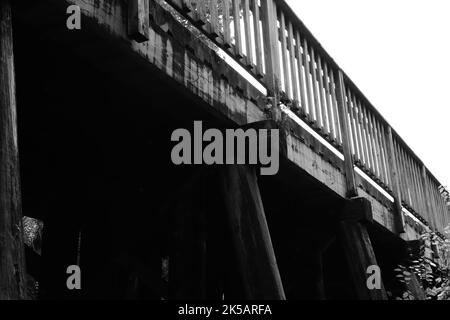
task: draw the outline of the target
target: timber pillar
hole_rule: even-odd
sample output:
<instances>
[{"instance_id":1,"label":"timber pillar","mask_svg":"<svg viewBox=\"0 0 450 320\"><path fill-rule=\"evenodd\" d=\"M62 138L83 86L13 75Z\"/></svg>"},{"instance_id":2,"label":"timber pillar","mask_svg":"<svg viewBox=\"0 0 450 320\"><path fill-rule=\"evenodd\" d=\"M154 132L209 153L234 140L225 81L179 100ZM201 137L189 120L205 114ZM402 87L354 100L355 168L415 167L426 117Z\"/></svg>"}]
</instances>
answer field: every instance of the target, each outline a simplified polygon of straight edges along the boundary
<instances>
[{"instance_id":1,"label":"timber pillar","mask_svg":"<svg viewBox=\"0 0 450 320\"><path fill-rule=\"evenodd\" d=\"M245 292L245 299L280 300L285 300L285 295L267 223L256 175L255 168L243 165L231 165L221 167L221 181L222 193L225 203L225 208L239 268L240 275L242 279Z\"/></svg>"},{"instance_id":2,"label":"timber pillar","mask_svg":"<svg viewBox=\"0 0 450 320\"><path fill-rule=\"evenodd\" d=\"M22 229L21 208L20 177L18 151L16 113L15 80L14 65L11 8L9 0L0 0L0 299L24 299L26 294L25 285L25 271Z\"/></svg>"},{"instance_id":3,"label":"timber pillar","mask_svg":"<svg viewBox=\"0 0 450 320\"><path fill-rule=\"evenodd\" d=\"M367 280L371 274L367 272L369 266L378 266L376 258L367 229L366 225L373 222L371 204L366 198L354 198L348 200L341 213L340 220L338 223L338 235L339 241L344 250L347 262L353 283L354 290L358 300L387 300L387 296L382 281L380 280L381 285L380 289L368 289Z\"/></svg>"}]
</instances>

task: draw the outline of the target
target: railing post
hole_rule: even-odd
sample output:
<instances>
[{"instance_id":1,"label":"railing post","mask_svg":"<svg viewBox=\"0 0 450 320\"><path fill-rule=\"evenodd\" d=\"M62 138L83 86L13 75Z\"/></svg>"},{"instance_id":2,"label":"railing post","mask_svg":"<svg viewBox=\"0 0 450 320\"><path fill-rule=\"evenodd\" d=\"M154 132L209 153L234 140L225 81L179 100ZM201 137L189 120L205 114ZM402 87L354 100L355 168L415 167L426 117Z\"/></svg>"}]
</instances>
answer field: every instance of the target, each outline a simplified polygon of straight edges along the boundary
<instances>
[{"instance_id":1,"label":"railing post","mask_svg":"<svg viewBox=\"0 0 450 320\"><path fill-rule=\"evenodd\" d=\"M346 179L347 193L347 197L351 198L358 196L358 191L356 183L355 173L354 168L354 162L351 147L349 127L348 116L347 118L348 113L345 95L345 87L343 75L342 70L338 70L338 78L336 92L337 103L342 135L344 156L345 175Z\"/></svg>"},{"instance_id":2,"label":"railing post","mask_svg":"<svg viewBox=\"0 0 450 320\"><path fill-rule=\"evenodd\" d=\"M424 191L425 203L427 211L427 216L429 220L429 224L433 226L434 215L431 202L432 198L429 192L429 184L427 183L426 174L426 168L424 164L422 164L421 173L421 175L422 183L424 187ZM436 226L437 227L436 223L434 223Z\"/></svg>"},{"instance_id":3,"label":"railing post","mask_svg":"<svg viewBox=\"0 0 450 320\"><path fill-rule=\"evenodd\" d=\"M402 209L402 203L399 177L397 165L397 161L395 153L392 131L392 127L388 126L386 140L387 138L387 151L390 170L389 171L393 187L394 199L395 213L394 217L396 232L400 234L405 232L405 224L404 217Z\"/></svg>"},{"instance_id":4,"label":"railing post","mask_svg":"<svg viewBox=\"0 0 450 320\"><path fill-rule=\"evenodd\" d=\"M9 0L0 0L0 300L17 299L22 299L26 298L25 283L25 268L21 204L20 179L17 134L15 84L15 76L14 65L11 8Z\"/></svg>"},{"instance_id":5,"label":"railing post","mask_svg":"<svg viewBox=\"0 0 450 320\"><path fill-rule=\"evenodd\" d=\"M278 48L278 31L276 10L276 6L273 0L261 0L261 14L263 34L265 68L265 81L269 97L273 98L272 105L273 109L277 107L279 101L280 83L280 66Z\"/></svg>"},{"instance_id":6,"label":"railing post","mask_svg":"<svg viewBox=\"0 0 450 320\"><path fill-rule=\"evenodd\" d=\"M144 42L149 40L150 30L149 32L150 22L150 15L149 0L128 0L128 33L129 37L138 42Z\"/></svg>"}]
</instances>

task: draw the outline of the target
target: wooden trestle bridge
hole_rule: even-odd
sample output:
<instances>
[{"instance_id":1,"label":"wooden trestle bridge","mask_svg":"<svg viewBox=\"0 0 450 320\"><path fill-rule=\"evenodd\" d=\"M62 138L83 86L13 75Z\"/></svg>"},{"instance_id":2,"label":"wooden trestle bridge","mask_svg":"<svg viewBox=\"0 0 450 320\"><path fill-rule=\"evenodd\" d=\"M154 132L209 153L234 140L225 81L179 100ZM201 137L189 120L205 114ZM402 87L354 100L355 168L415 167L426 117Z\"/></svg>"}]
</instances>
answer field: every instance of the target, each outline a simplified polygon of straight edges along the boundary
<instances>
[{"instance_id":1,"label":"wooden trestle bridge","mask_svg":"<svg viewBox=\"0 0 450 320\"><path fill-rule=\"evenodd\" d=\"M284 0L46 0L22 1L0 0L0 299L28 298L27 287L30 277L39 283L39 298L266 299L388 299L387 293L402 290L392 271L415 245L421 233L430 229L445 239L444 229L450 222L450 214L439 189L440 183L326 51ZM170 160L170 133L177 128L191 128L194 120L202 120L205 126L218 128L267 127L280 129L280 172L274 176L258 176L252 166L174 166ZM44 221L42 250L39 254L24 246L21 235L21 215ZM78 263L82 271L82 290L66 289L66 267ZM383 286L371 291L366 284L368 266L380 266ZM81 7L81 30L69 30L66 25L69 5ZM438 248L430 248L430 258L437 257Z\"/></svg>"}]
</instances>

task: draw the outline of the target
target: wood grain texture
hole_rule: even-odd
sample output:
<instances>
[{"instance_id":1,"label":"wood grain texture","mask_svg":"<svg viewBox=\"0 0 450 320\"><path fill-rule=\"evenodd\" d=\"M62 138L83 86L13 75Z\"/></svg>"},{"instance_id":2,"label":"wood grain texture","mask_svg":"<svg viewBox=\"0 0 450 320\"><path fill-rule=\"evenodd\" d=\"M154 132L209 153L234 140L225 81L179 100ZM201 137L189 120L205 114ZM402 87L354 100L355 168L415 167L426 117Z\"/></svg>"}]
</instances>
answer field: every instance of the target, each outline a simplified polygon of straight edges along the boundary
<instances>
[{"instance_id":1,"label":"wood grain texture","mask_svg":"<svg viewBox=\"0 0 450 320\"><path fill-rule=\"evenodd\" d=\"M128 31L129 37L133 39L138 42L144 42L149 40L149 0L128 0Z\"/></svg>"},{"instance_id":2,"label":"wood grain texture","mask_svg":"<svg viewBox=\"0 0 450 320\"><path fill-rule=\"evenodd\" d=\"M0 1L0 300L19 299L26 299L25 284L25 271L21 203L20 179L17 128L16 111L15 80L12 27L11 9L9 1Z\"/></svg>"},{"instance_id":3,"label":"wood grain texture","mask_svg":"<svg viewBox=\"0 0 450 320\"><path fill-rule=\"evenodd\" d=\"M356 199L348 201L348 203L344 208L342 214L342 219L339 223L338 228L338 239L344 250L356 294L359 300L387 300L387 296L383 284L380 289L369 290L367 286L367 282L368 274L366 273L368 266L378 265L368 232L365 225L361 221L357 221L361 218L354 218L358 211L366 211L368 206L364 204L367 200Z\"/></svg>"},{"instance_id":4,"label":"wood grain texture","mask_svg":"<svg viewBox=\"0 0 450 320\"><path fill-rule=\"evenodd\" d=\"M258 184L255 169L246 166L234 165L222 167L221 178L222 191L231 231L241 275L244 283L246 298L251 299L265 299L286 300L285 296L266 219Z\"/></svg>"}]
</instances>

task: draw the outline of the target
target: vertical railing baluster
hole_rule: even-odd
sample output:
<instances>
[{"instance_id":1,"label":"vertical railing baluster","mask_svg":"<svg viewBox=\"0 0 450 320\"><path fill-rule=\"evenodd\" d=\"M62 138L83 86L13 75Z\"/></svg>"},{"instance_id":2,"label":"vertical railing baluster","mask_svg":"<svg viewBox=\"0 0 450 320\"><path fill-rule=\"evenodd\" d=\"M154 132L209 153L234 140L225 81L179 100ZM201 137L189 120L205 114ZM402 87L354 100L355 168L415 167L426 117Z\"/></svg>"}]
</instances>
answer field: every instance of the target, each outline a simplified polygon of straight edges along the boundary
<instances>
[{"instance_id":1,"label":"vertical railing baluster","mask_svg":"<svg viewBox=\"0 0 450 320\"><path fill-rule=\"evenodd\" d=\"M320 55L318 55L317 64L317 71L318 75L319 95L320 100L321 108L322 128L323 132L325 136L329 136L330 132L330 130L328 120L328 115L327 111L326 100L324 96L324 89L323 74L322 61Z\"/></svg>"},{"instance_id":2,"label":"vertical railing baluster","mask_svg":"<svg viewBox=\"0 0 450 320\"><path fill-rule=\"evenodd\" d=\"M393 192L395 211L394 215L395 219L395 225L396 231L399 235L405 231L405 224L404 217L402 209L402 199L400 187L400 173L397 166L397 158L398 156L395 151L393 136L391 127L388 126L386 139L388 143L388 151L387 149L388 158L391 170L390 169Z\"/></svg>"},{"instance_id":3,"label":"vertical railing baluster","mask_svg":"<svg viewBox=\"0 0 450 320\"><path fill-rule=\"evenodd\" d=\"M297 79L296 74L295 59L295 55L294 36L292 23L289 20L288 25L288 40L290 59L290 63L291 79L292 85L293 99L294 107L296 108L298 107L299 91Z\"/></svg>"},{"instance_id":4,"label":"vertical railing baluster","mask_svg":"<svg viewBox=\"0 0 450 320\"><path fill-rule=\"evenodd\" d=\"M260 14L260 8L258 2L258 0L252 0L253 21L254 25L255 47L256 61L256 65L255 74L258 78L262 78L263 76L263 54L261 46L261 39L262 33L261 35Z\"/></svg>"},{"instance_id":5,"label":"vertical railing baluster","mask_svg":"<svg viewBox=\"0 0 450 320\"><path fill-rule=\"evenodd\" d=\"M303 56L302 49L301 40L299 32L296 32L296 37L297 59L298 70L299 80L300 100L302 116L307 114L306 98L305 87L305 75L303 65L304 65L303 60Z\"/></svg>"},{"instance_id":6,"label":"vertical railing baluster","mask_svg":"<svg viewBox=\"0 0 450 320\"><path fill-rule=\"evenodd\" d=\"M231 48L232 45L231 40L230 19L230 0L223 0L223 40L225 48Z\"/></svg>"},{"instance_id":7,"label":"vertical railing baluster","mask_svg":"<svg viewBox=\"0 0 450 320\"><path fill-rule=\"evenodd\" d=\"M373 148L374 162L375 168L374 166L374 171L372 172L374 177L379 177L379 159L378 150L376 142L376 136L374 128L373 117L371 110L369 110L368 115L369 127L371 139L371 141Z\"/></svg>"},{"instance_id":8,"label":"vertical railing baluster","mask_svg":"<svg viewBox=\"0 0 450 320\"><path fill-rule=\"evenodd\" d=\"M209 32L211 36L215 38L219 36L220 32L219 31L218 10L218 0L210 0L209 3L210 17L209 28Z\"/></svg>"},{"instance_id":9,"label":"vertical railing baluster","mask_svg":"<svg viewBox=\"0 0 450 320\"><path fill-rule=\"evenodd\" d=\"M303 42L303 60L305 71L305 82L307 95L308 107L308 120L310 124L313 124L315 120L314 119L314 115L312 97L311 79L310 78L311 75L309 58L309 52L308 43L306 39L304 37Z\"/></svg>"},{"instance_id":10,"label":"vertical railing baluster","mask_svg":"<svg viewBox=\"0 0 450 320\"><path fill-rule=\"evenodd\" d=\"M241 0L232 0L233 4L233 10L234 32L234 37L235 41L234 46L234 52L235 56L239 59L241 59L244 57L243 53L242 40L241 25L240 10L240 6Z\"/></svg>"},{"instance_id":11,"label":"vertical railing baluster","mask_svg":"<svg viewBox=\"0 0 450 320\"><path fill-rule=\"evenodd\" d=\"M360 165L364 164L364 155L363 148L362 139L358 118L359 114L358 114L356 98L354 94L352 94L353 112L355 126L356 136L358 146L359 154L359 163Z\"/></svg>"},{"instance_id":12,"label":"vertical railing baluster","mask_svg":"<svg viewBox=\"0 0 450 320\"><path fill-rule=\"evenodd\" d=\"M321 129L321 122L320 107L318 95L317 84L317 75L316 62L315 51L312 45L310 48L310 68L312 83L314 102L313 106L315 118L315 122L313 126L314 128Z\"/></svg>"},{"instance_id":13,"label":"vertical railing baluster","mask_svg":"<svg viewBox=\"0 0 450 320\"><path fill-rule=\"evenodd\" d=\"M284 86L285 92L290 99L292 96L291 85L289 75L289 68L288 63L289 65L288 51L286 37L286 26L284 14L281 10L279 14L280 20L280 30L279 34L281 45L282 62L283 66Z\"/></svg>"},{"instance_id":14,"label":"vertical railing baluster","mask_svg":"<svg viewBox=\"0 0 450 320\"><path fill-rule=\"evenodd\" d=\"M346 100L344 78L342 71L339 70L338 73L337 90L336 90L338 109L339 107L339 115L340 123L342 124L341 129L343 141L344 161L345 173L347 192L347 197L351 198L358 196L358 192L355 175L353 158L351 150L350 135L348 119L348 112Z\"/></svg>"},{"instance_id":15,"label":"vertical railing baluster","mask_svg":"<svg viewBox=\"0 0 450 320\"><path fill-rule=\"evenodd\" d=\"M341 126L340 118L340 114L338 105L337 94L338 87L335 78L333 70L330 70L331 82L332 90L331 88L333 106L334 124L338 138L338 145L343 145L343 140Z\"/></svg>"},{"instance_id":16,"label":"vertical railing baluster","mask_svg":"<svg viewBox=\"0 0 450 320\"><path fill-rule=\"evenodd\" d=\"M385 181L386 187L391 190L392 186L392 184L390 180L389 165L387 153L386 138L384 130L384 124L380 122L379 125L380 135L381 147L382 145L383 161L384 171Z\"/></svg>"},{"instance_id":17,"label":"vertical railing baluster","mask_svg":"<svg viewBox=\"0 0 450 320\"><path fill-rule=\"evenodd\" d=\"M373 146L371 142L370 132L369 129L369 125L366 106L362 105L363 122L366 138L368 149L369 159L368 157L369 167L369 172L373 172L375 167L374 159L373 154Z\"/></svg>"},{"instance_id":18,"label":"vertical railing baluster","mask_svg":"<svg viewBox=\"0 0 450 320\"><path fill-rule=\"evenodd\" d=\"M354 120L354 109L352 103L351 93L349 89L347 88L346 92L347 100L347 105L349 121L351 138L352 142L353 149L354 155L354 159L358 162L360 158L359 156L359 152L357 144L357 134L355 125Z\"/></svg>"},{"instance_id":19,"label":"vertical railing baluster","mask_svg":"<svg viewBox=\"0 0 450 320\"><path fill-rule=\"evenodd\" d=\"M335 130L334 126L332 110L333 110L333 106L331 93L330 76L327 63L324 60L324 80L326 96L327 107L329 126L330 134L330 138L331 142L336 142L337 140L336 130Z\"/></svg>"},{"instance_id":20,"label":"vertical railing baluster","mask_svg":"<svg viewBox=\"0 0 450 320\"><path fill-rule=\"evenodd\" d=\"M250 5L249 0L243 0L244 6L243 4L243 8L244 28L245 32L246 54L246 64L249 68L253 68L254 64L253 59L253 54L252 37L251 33L250 12Z\"/></svg>"},{"instance_id":21,"label":"vertical railing baluster","mask_svg":"<svg viewBox=\"0 0 450 320\"><path fill-rule=\"evenodd\" d=\"M276 8L273 0L261 0L261 14L263 30L265 62L265 81L268 91L268 95L273 97L273 107L277 106L280 89L280 69L278 47L278 31L276 16Z\"/></svg>"},{"instance_id":22,"label":"vertical railing baluster","mask_svg":"<svg viewBox=\"0 0 450 320\"><path fill-rule=\"evenodd\" d=\"M363 167L365 170L369 170L369 165L370 167L369 160L369 152L367 142L367 136L364 125L364 116L362 110L361 103L358 99L357 103L358 111L358 122L360 127L361 135L361 139L363 151Z\"/></svg>"}]
</instances>

